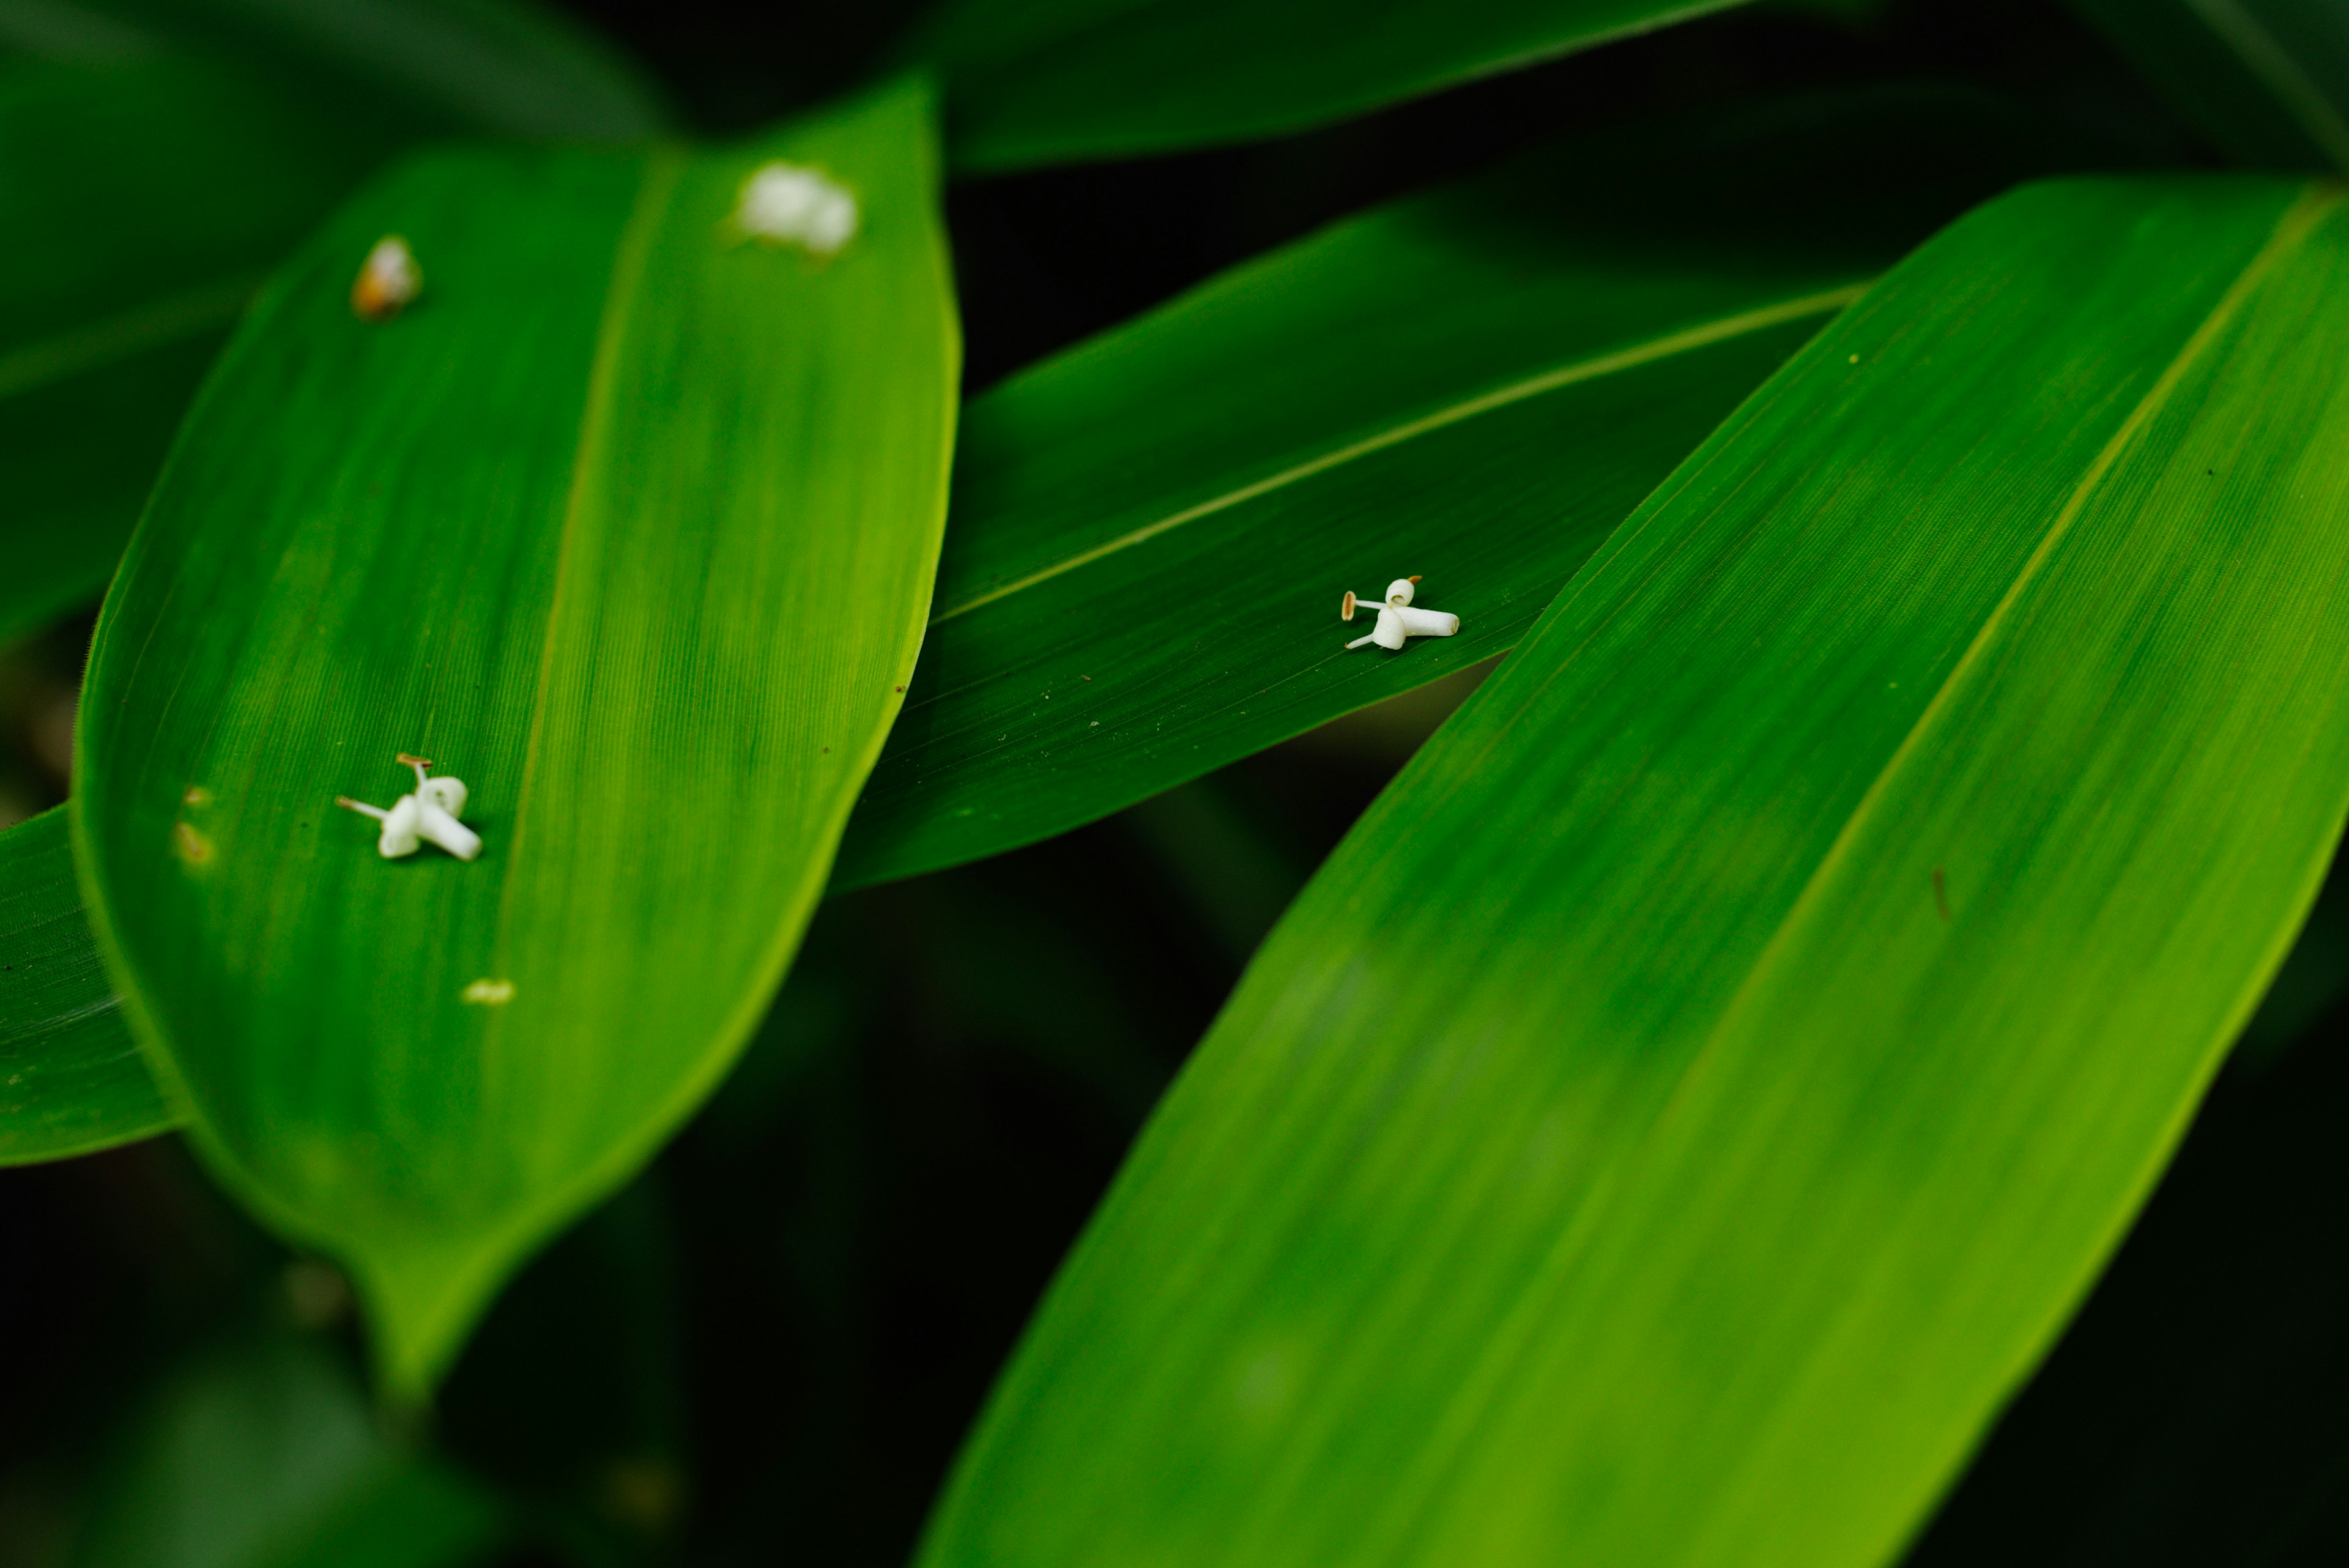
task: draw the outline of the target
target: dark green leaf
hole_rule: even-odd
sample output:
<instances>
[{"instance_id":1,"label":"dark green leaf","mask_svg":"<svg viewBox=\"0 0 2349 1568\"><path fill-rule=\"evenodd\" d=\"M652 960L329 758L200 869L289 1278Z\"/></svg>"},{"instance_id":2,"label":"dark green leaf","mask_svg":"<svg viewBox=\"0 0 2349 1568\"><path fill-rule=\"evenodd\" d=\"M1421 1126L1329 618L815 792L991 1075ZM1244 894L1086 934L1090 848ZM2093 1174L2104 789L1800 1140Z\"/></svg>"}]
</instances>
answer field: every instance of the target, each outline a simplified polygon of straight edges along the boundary
<instances>
[{"instance_id":1,"label":"dark green leaf","mask_svg":"<svg viewBox=\"0 0 2349 1568\"><path fill-rule=\"evenodd\" d=\"M489 132L566 140L627 140L649 134L658 117L632 78L582 35L526 5L368 0L357 5L42 6L0 21L0 36L48 59L0 65L0 231L13 237L0 259L0 466L13 491L1 538L10 567L0 586L0 643L100 592L111 573L193 389L261 280L347 192L397 148L433 135Z\"/></svg>"},{"instance_id":2,"label":"dark green leaf","mask_svg":"<svg viewBox=\"0 0 2349 1568\"><path fill-rule=\"evenodd\" d=\"M1877 272L1958 212L2064 155L2061 146L2002 107L1967 93L1897 88L1790 100L1564 144L1481 179L1377 211L1233 271L1155 313L1060 356L974 401L965 421L936 613L915 687L843 845L834 885L852 887L968 860L1062 832L1327 721L1508 649L1613 526L1745 395ZM1423 603L1463 617L1459 637L1347 652L1370 621L1340 622L1339 598L1421 573Z\"/></svg>"},{"instance_id":3,"label":"dark green leaf","mask_svg":"<svg viewBox=\"0 0 2349 1568\"><path fill-rule=\"evenodd\" d=\"M2148 79L2219 143L2250 162L2274 167L2349 171L2349 35L2338 0L2072 0L2075 5L2138 65Z\"/></svg>"},{"instance_id":4,"label":"dark green leaf","mask_svg":"<svg viewBox=\"0 0 2349 1568\"><path fill-rule=\"evenodd\" d=\"M2035 186L1973 214L1906 262L1762 389L1617 532L1522 645L1409 766L1293 907L1154 1120L1040 1311L960 1465L921 1560L933 1567L1112 1562L1755 1564L1864 1568L1895 1552L2095 1275L2308 908L2349 805L2349 210L2333 188L2187 178Z\"/></svg>"},{"instance_id":5,"label":"dark green leaf","mask_svg":"<svg viewBox=\"0 0 2349 1568\"><path fill-rule=\"evenodd\" d=\"M228 1185L281 1229L345 1260L370 1303L387 1379L403 1396L424 1388L515 1258L631 1173L719 1078L765 1006L826 875L836 837L898 706L926 617L943 510L957 357L926 92L902 87L740 150L701 156L455 155L407 165L331 223L257 308L200 401L132 546L97 634L78 740L76 843L99 937L152 1058L191 1109L196 1142ZM863 226L835 257L745 241L731 218L745 179L774 157L822 167L856 193ZM420 753L469 782L482 858L379 859L372 823L334 808L338 794L385 804L413 784L398 753ZM358 257L387 230L410 238L427 280L419 303L381 326L355 320L345 296Z\"/></svg>"},{"instance_id":6,"label":"dark green leaf","mask_svg":"<svg viewBox=\"0 0 2349 1568\"><path fill-rule=\"evenodd\" d=\"M985 171L1084 159L1117 158L1282 134L1720 9L1737 0L1387 0L1368 5L1332 0L1290 0L1271 6L1251 0L950 0L928 26L920 47L947 85L952 154L958 167Z\"/></svg>"},{"instance_id":7,"label":"dark green leaf","mask_svg":"<svg viewBox=\"0 0 2349 1568\"><path fill-rule=\"evenodd\" d=\"M506 1532L497 1502L445 1465L388 1444L351 1378L316 1345L274 1337L208 1355L173 1378L144 1417L128 1449L88 1508L88 1523L73 1554L72 1568L448 1568L481 1559Z\"/></svg>"},{"instance_id":8,"label":"dark green leaf","mask_svg":"<svg viewBox=\"0 0 2349 1568\"><path fill-rule=\"evenodd\" d=\"M65 807L59 807L0 833L0 1166L65 1158L153 1135L175 1124L140 1057L89 931L76 880Z\"/></svg>"}]
</instances>

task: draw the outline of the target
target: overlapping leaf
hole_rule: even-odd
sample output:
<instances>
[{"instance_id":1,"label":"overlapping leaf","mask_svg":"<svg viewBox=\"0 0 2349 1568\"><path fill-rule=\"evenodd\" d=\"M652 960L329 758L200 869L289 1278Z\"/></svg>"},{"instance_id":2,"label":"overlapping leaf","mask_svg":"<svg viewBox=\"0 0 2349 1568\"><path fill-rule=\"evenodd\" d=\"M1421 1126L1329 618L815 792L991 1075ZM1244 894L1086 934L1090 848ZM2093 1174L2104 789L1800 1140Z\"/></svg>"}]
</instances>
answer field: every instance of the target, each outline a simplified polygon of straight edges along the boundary
<instances>
[{"instance_id":1,"label":"overlapping leaf","mask_svg":"<svg viewBox=\"0 0 2349 1568\"><path fill-rule=\"evenodd\" d=\"M1523 645L1407 769L1291 910L1158 1114L1042 1308L958 1469L921 1560L934 1568L1104 1562L1873 1565L1898 1548L2097 1271L2310 903L2349 801L2349 209L2334 189L2212 179L2037 186L1980 211L1903 265L1770 381L1615 535Z\"/></svg>"},{"instance_id":2,"label":"overlapping leaf","mask_svg":"<svg viewBox=\"0 0 2349 1568\"><path fill-rule=\"evenodd\" d=\"M1737 0L1393 0L1371 6L1310 0L1268 5L1244 0L956 0L931 20L921 50L947 84L953 157L958 166L980 171L1140 154L1292 132L1445 87L1721 9Z\"/></svg>"},{"instance_id":3,"label":"overlapping leaf","mask_svg":"<svg viewBox=\"0 0 2349 1568\"><path fill-rule=\"evenodd\" d=\"M0 37L34 56L0 65L0 228L13 238L0 260L0 465L13 490L0 537L10 567L0 582L0 642L99 591L112 569L194 386L262 278L339 199L396 148L425 137L481 131L564 140L628 140L648 134L657 117L632 78L571 29L512 2L458 7L370 1L353 5L43 7L0 27Z\"/></svg>"},{"instance_id":4,"label":"overlapping leaf","mask_svg":"<svg viewBox=\"0 0 2349 1568\"><path fill-rule=\"evenodd\" d=\"M1508 649L1611 528L1760 381L1878 270L1974 202L2071 155L2069 145L1994 102L1955 91L1889 88L1692 116L1560 145L1486 177L1374 212L1229 273L1165 307L1027 372L975 401L965 422L936 608L916 680L843 846L835 885L848 887L953 864L1063 832L1329 720ZM1422 574L1423 602L1464 618L1457 638L1347 652L1339 597Z\"/></svg>"},{"instance_id":5,"label":"overlapping leaf","mask_svg":"<svg viewBox=\"0 0 2349 1568\"><path fill-rule=\"evenodd\" d=\"M90 935L76 878L65 809L60 807L0 833L0 1166L59 1158L146 1137L168 1128L173 1122L119 1014L119 1003Z\"/></svg>"},{"instance_id":6,"label":"overlapping leaf","mask_svg":"<svg viewBox=\"0 0 2349 1568\"><path fill-rule=\"evenodd\" d=\"M514 1257L628 1173L720 1075L771 991L827 871L834 841L911 674L940 534L957 360L925 92L905 87L730 153L453 155L407 166L332 222L256 311L192 415L99 625L78 739L77 845L94 920L150 1058L218 1173L264 1217L347 1261L367 1293L391 1386L419 1391ZM379 859L371 824L333 808L339 794L387 803L405 786L400 751L427 754L470 783L481 859ZM748 241L731 217L745 178L771 158L818 170L854 192L861 226L837 256ZM389 324L358 322L344 299L357 258L387 230L410 239L428 281L422 300Z\"/></svg>"}]
</instances>

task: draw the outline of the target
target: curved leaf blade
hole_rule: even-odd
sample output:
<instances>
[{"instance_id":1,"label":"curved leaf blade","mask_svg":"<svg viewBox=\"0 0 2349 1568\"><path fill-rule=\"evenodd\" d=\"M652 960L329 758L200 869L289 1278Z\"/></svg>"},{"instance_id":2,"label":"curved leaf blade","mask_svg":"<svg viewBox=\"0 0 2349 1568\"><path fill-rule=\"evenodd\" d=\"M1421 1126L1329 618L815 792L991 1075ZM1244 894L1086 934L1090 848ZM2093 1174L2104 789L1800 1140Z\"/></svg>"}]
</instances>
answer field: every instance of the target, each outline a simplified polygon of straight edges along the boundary
<instances>
[{"instance_id":1,"label":"curved leaf blade","mask_svg":"<svg viewBox=\"0 0 2349 1568\"><path fill-rule=\"evenodd\" d=\"M1647 503L1370 813L1285 919L1155 1118L1052 1290L964 1458L921 1558L926 1564L1179 1561L1869 1564L1894 1552L2095 1274L2309 905L2349 805L2349 211L2335 190L2210 180L2038 186L1982 209L1905 263L1766 386Z\"/></svg>"},{"instance_id":2,"label":"curved leaf blade","mask_svg":"<svg viewBox=\"0 0 2349 1568\"><path fill-rule=\"evenodd\" d=\"M175 1126L119 1014L119 1001L89 932L74 869L66 808L58 807L0 833L0 1167L67 1158L155 1135Z\"/></svg>"},{"instance_id":3,"label":"curved leaf blade","mask_svg":"<svg viewBox=\"0 0 2349 1568\"><path fill-rule=\"evenodd\" d=\"M1241 0L955 0L926 26L920 51L947 86L951 153L957 168L988 172L1053 162L1120 158L1284 134L1723 8L1738 0L1478 0L1467 5L1395 0L1375 6L1302 0L1268 7Z\"/></svg>"},{"instance_id":4,"label":"curved leaf blade","mask_svg":"<svg viewBox=\"0 0 2349 1568\"><path fill-rule=\"evenodd\" d=\"M277 1226L346 1260L371 1302L386 1377L400 1394L421 1391L515 1258L631 1171L717 1080L765 1004L823 880L839 831L900 699L925 619L942 516L957 351L925 91L906 86L730 153L457 155L408 165L328 225L238 337L183 437L99 624L78 741L77 841L94 920L154 1067L191 1109L195 1140L224 1181ZM857 193L864 225L830 261L739 241L728 222L750 171L773 156L825 167ZM390 800L400 751L426 753L470 783L481 859L379 860L370 824L333 809L336 794ZM343 297L355 260L387 229L411 238L429 282L419 306L379 328L354 320Z\"/></svg>"},{"instance_id":5,"label":"curved leaf blade","mask_svg":"<svg viewBox=\"0 0 2349 1568\"><path fill-rule=\"evenodd\" d=\"M1605 536L1725 415L1870 278L1948 219L2069 151L2000 105L1952 90L1894 88L1799 99L1567 142L1485 176L1335 225L1030 370L972 402L964 421L936 609L915 685L843 846L834 888L861 886L995 854L1078 826L1323 722L1508 649ZM1370 628L1337 619L1338 598L1422 573L1423 603L1464 618L1458 637L1416 641L1398 654L1343 646Z\"/></svg>"}]
</instances>

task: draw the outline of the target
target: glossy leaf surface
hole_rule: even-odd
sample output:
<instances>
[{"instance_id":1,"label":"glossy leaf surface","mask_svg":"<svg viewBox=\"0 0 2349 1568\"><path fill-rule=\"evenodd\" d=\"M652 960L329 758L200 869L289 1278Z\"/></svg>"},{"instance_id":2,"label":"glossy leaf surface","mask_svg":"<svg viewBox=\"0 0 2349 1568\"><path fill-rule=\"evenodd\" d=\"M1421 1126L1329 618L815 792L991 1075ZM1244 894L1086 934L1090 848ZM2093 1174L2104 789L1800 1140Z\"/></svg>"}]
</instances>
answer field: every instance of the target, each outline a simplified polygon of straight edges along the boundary
<instances>
[{"instance_id":1,"label":"glossy leaf surface","mask_svg":"<svg viewBox=\"0 0 2349 1568\"><path fill-rule=\"evenodd\" d=\"M1244 0L952 0L927 26L921 51L947 85L953 159L959 167L986 171L1079 160L1125 157L1282 134L1720 9L1737 0L1387 0L1372 5L1300 0L1272 6Z\"/></svg>"},{"instance_id":2,"label":"glossy leaf surface","mask_svg":"<svg viewBox=\"0 0 2349 1568\"><path fill-rule=\"evenodd\" d=\"M1334 226L1024 373L974 401L965 420L936 608L916 680L843 846L835 886L860 885L972 859L1065 831L1328 721L1508 649L1604 537L1739 401L1879 270L1957 213L2062 155L2061 148L2001 105L1957 92L1885 88L1700 116L1560 145L1500 171ZM1339 598L1422 574L1421 604L1463 617L1457 637L1347 651L1371 619L1339 620Z\"/></svg>"},{"instance_id":3,"label":"glossy leaf surface","mask_svg":"<svg viewBox=\"0 0 2349 1568\"><path fill-rule=\"evenodd\" d=\"M0 1166L59 1158L153 1135L173 1125L119 1011L119 1002L89 931L76 878L65 807L57 808L0 833Z\"/></svg>"},{"instance_id":4,"label":"glossy leaf surface","mask_svg":"<svg viewBox=\"0 0 2349 1568\"><path fill-rule=\"evenodd\" d=\"M1907 261L1770 381L1645 504L1369 813L1286 917L1147 1130L1048 1297L960 1465L921 1560L933 1567L1109 1562L1758 1564L1862 1568L1895 1552L2097 1272L2311 902L2349 805L2349 215L2339 192L2262 179L2037 185L1979 211Z\"/></svg>"},{"instance_id":5,"label":"glossy leaf surface","mask_svg":"<svg viewBox=\"0 0 2349 1568\"><path fill-rule=\"evenodd\" d=\"M942 518L957 354L925 94L901 88L738 151L702 156L454 155L406 165L332 222L256 309L191 418L99 624L78 738L76 842L97 928L156 1069L191 1110L197 1143L230 1186L280 1228L344 1259L363 1286L393 1388L419 1391L515 1257L631 1171L720 1075L776 985L908 676L926 609ZM831 259L743 240L730 218L747 176L771 156L822 167L856 193L862 227ZM339 794L386 805L414 784L398 753L422 753L467 782L481 858L378 858L374 824L334 807ZM345 297L357 258L387 230L412 240L428 292L391 323L357 321Z\"/></svg>"},{"instance_id":6,"label":"glossy leaf surface","mask_svg":"<svg viewBox=\"0 0 2349 1568\"><path fill-rule=\"evenodd\" d=\"M2274 167L2349 171L2349 20L2334 0L2073 0L2073 4L2134 60L2152 83L2221 146L2251 162Z\"/></svg>"},{"instance_id":7,"label":"glossy leaf surface","mask_svg":"<svg viewBox=\"0 0 2349 1568\"><path fill-rule=\"evenodd\" d=\"M12 488L0 535L10 566L0 584L0 641L98 596L113 568L196 383L264 277L345 194L396 149L427 137L491 132L574 140L641 139L658 124L656 110L630 77L572 28L512 3L457 7L370 1L354 5L43 7L0 27L0 36L36 56L0 65L0 231L13 237L0 259L0 466Z\"/></svg>"}]
</instances>

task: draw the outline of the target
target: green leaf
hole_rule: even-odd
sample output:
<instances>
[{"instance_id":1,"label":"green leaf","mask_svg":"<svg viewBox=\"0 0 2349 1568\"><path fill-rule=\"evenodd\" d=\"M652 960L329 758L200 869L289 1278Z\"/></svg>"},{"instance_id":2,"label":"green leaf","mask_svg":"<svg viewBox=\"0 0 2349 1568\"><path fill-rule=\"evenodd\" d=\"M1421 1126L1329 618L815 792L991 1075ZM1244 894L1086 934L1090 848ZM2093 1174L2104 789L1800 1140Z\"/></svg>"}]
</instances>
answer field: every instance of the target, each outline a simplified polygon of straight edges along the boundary
<instances>
[{"instance_id":1,"label":"green leaf","mask_svg":"<svg viewBox=\"0 0 2349 1568\"><path fill-rule=\"evenodd\" d=\"M58 807L0 833L0 1166L61 1158L151 1136L174 1125L119 1012L119 1003L91 936L76 880L66 808Z\"/></svg>"},{"instance_id":2,"label":"green leaf","mask_svg":"<svg viewBox=\"0 0 2349 1568\"><path fill-rule=\"evenodd\" d=\"M834 842L900 701L925 619L942 518L957 356L926 90L901 86L743 149L705 155L457 154L406 164L330 223L255 309L191 417L99 622L78 740L76 841L94 923L156 1071L191 1107L195 1141L223 1180L275 1226L346 1261L370 1303L384 1374L397 1395L420 1393L514 1260L630 1173L709 1089L764 1009L827 873ZM731 216L750 171L773 157L821 167L855 193L862 227L831 259L743 240ZM334 808L338 794L386 804L414 782L394 757L419 752L469 783L481 859L379 859L373 824ZM409 237L427 282L419 302L389 324L357 321L344 297L358 257L387 230Z\"/></svg>"},{"instance_id":3,"label":"green leaf","mask_svg":"<svg viewBox=\"0 0 2349 1568\"><path fill-rule=\"evenodd\" d=\"M16 0L0 12L0 41L36 59L113 66L161 54L234 65L264 90L305 105L329 134L336 129L407 140L421 134L490 136L543 142L641 142L664 130L665 110L647 77L628 58L556 8L531 0Z\"/></svg>"},{"instance_id":4,"label":"green leaf","mask_svg":"<svg viewBox=\"0 0 2349 1568\"><path fill-rule=\"evenodd\" d=\"M858 886L969 860L1061 833L1328 721L1508 649L1611 528L1752 389L1876 274L1954 214L2070 151L2009 109L1971 93L1902 88L1797 99L1568 142L1478 179L1367 213L1226 275L1154 313L1059 356L975 400L965 417L937 605L915 686L843 845L834 887ZM1347 652L1370 624L1338 619L1340 596L1421 573L1423 603L1463 617L1458 637Z\"/></svg>"},{"instance_id":5,"label":"green leaf","mask_svg":"<svg viewBox=\"0 0 2349 1568\"><path fill-rule=\"evenodd\" d=\"M1617 532L1522 645L1403 772L1290 910L1159 1111L1047 1298L959 1466L920 1561L934 1567L1112 1562L1761 1564L1862 1568L1895 1552L2096 1274L2310 905L2349 800L2349 209L2333 188L2194 178L2037 185L1982 209L1908 260L1762 389Z\"/></svg>"},{"instance_id":6,"label":"green leaf","mask_svg":"<svg viewBox=\"0 0 2349 1568\"><path fill-rule=\"evenodd\" d=\"M0 462L14 492L4 535L11 567L0 587L0 642L97 595L111 573L191 390L267 268L308 229L378 152L314 121L232 73L182 59L153 58L117 67L21 68L0 72L0 148L18 154L0 159L0 230L29 239L0 256Z\"/></svg>"},{"instance_id":7,"label":"green leaf","mask_svg":"<svg viewBox=\"0 0 2349 1568\"><path fill-rule=\"evenodd\" d=\"M2154 86L2220 145L2251 163L2281 168L2349 170L2349 40L2336 0L2072 0L2073 5L2129 56Z\"/></svg>"},{"instance_id":8,"label":"green leaf","mask_svg":"<svg viewBox=\"0 0 2349 1568\"><path fill-rule=\"evenodd\" d=\"M18 238L0 256L0 468L13 493L1 536L11 567L0 588L0 643L98 595L113 569L195 386L262 279L341 198L398 148L428 137L486 131L565 140L643 138L659 117L630 76L574 30L524 6L508 4L189 5L42 7L0 16L0 38L30 43L47 63L0 63L0 231Z\"/></svg>"},{"instance_id":9,"label":"green leaf","mask_svg":"<svg viewBox=\"0 0 2349 1568\"><path fill-rule=\"evenodd\" d=\"M917 47L947 85L952 155L958 168L984 171L1081 160L1113 159L1280 135L1726 7L1733 0L1393 0L1369 7L1330 0L1292 0L1272 6L1244 0L950 0L926 26Z\"/></svg>"},{"instance_id":10,"label":"green leaf","mask_svg":"<svg viewBox=\"0 0 2349 1568\"><path fill-rule=\"evenodd\" d=\"M508 1530L495 1501L440 1462L388 1444L348 1375L312 1344L277 1336L215 1351L176 1374L143 1415L125 1450L87 1509L88 1523L70 1560L75 1568L448 1568L483 1558Z\"/></svg>"}]
</instances>

